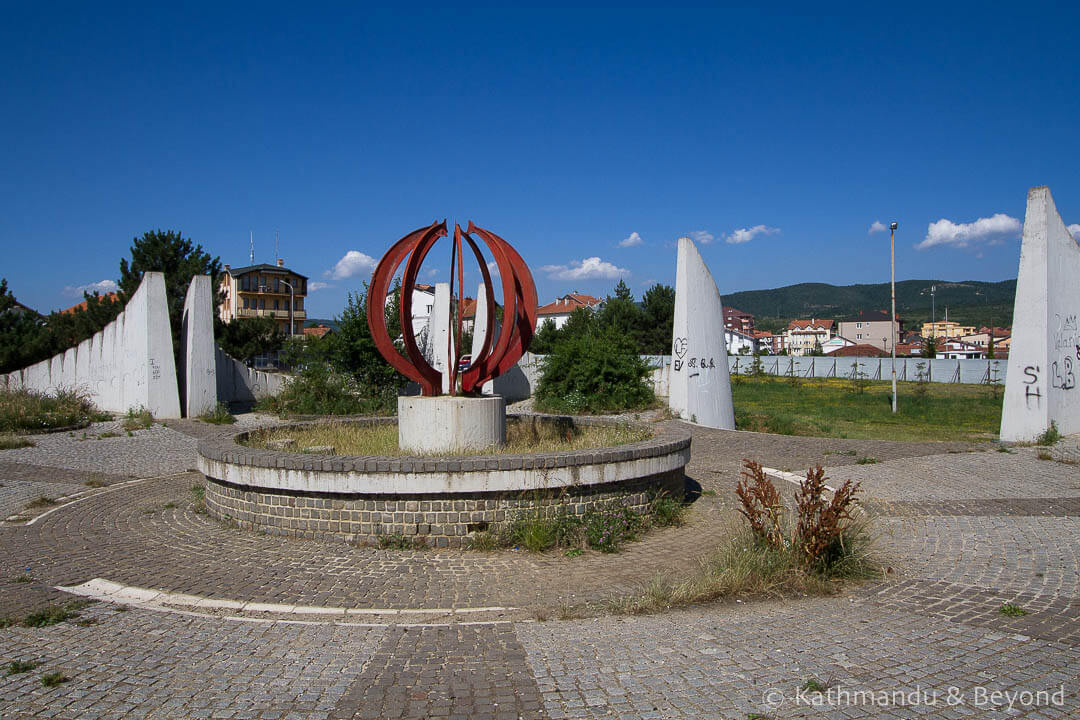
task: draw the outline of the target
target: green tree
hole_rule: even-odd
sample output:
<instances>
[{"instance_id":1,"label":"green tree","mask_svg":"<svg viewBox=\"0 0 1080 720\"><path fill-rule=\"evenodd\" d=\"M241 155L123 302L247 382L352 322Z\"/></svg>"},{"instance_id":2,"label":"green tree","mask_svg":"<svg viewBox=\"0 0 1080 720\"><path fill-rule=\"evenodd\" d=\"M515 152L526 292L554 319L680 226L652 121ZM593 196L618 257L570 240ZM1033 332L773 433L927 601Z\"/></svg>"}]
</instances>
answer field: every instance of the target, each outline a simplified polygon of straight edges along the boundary
<instances>
[{"instance_id":1,"label":"green tree","mask_svg":"<svg viewBox=\"0 0 1080 720\"><path fill-rule=\"evenodd\" d=\"M615 297L622 300L628 300L632 301L633 297L630 289L622 278L620 279L614 290Z\"/></svg>"},{"instance_id":2,"label":"green tree","mask_svg":"<svg viewBox=\"0 0 1080 720\"><path fill-rule=\"evenodd\" d=\"M924 347L923 357L930 359L935 358L937 354L937 340L932 336L926 339L925 348Z\"/></svg>"},{"instance_id":3,"label":"green tree","mask_svg":"<svg viewBox=\"0 0 1080 720\"><path fill-rule=\"evenodd\" d=\"M655 284L644 293L642 306L643 318L643 330L641 340L641 349L644 354L670 354L672 341L675 297L675 289L667 285Z\"/></svg>"},{"instance_id":4,"label":"green tree","mask_svg":"<svg viewBox=\"0 0 1080 720\"><path fill-rule=\"evenodd\" d=\"M589 333L575 334L562 338L544 361L541 376L536 389L537 409L555 412L577 413L582 412L605 413L644 408L656 400L648 379L650 369L625 336L608 328Z\"/></svg>"},{"instance_id":5,"label":"green tree","mask_svg":"<svg viewBox=\"0 0 1080 720\"><path fill-rule=\"evenodd\" d=\"M182 311L188 288L194 275L210 275L215 294L213 306L217 307L221 299L217 292L221 270L220 259L209 255L200 245L194 245L190 239L183 238L181 232L156 230L147 232L133 239L130 264L126 258L121 260L120 293L124 305L138 288L146 271L164 272L167 299L173 338L174 352L179 352L179 342L182 325Z\"/></svg>"},{"instance_id":6,"label":"green tree","mask_svg":"<svg viewBox=\"0 0 1080 720\"><path fill-rule=\"evenodd\" d=\"M597 328L596 314L591 309L583 307L579 307L572 312L560 330L560 339L573 338L585 338L593 336Z\"/></svg>"},{"instance_id":7,"label":"green tree","mask_svg":"<svg viewBox=\"0 0 1080 720\"><path fill-rule=\"evenodd\" d=\"M274 318L267 317L237 318L228 323L220 323L216 332L217 342L226 353L250 366L254 363L256 356L267 354L280 350L287 337Z\"/></svg>"},{"instance_id":8,"label":"green tree","mask_svg":"<svg viewBox=\"0 0 1080 720\"><path fill-rule=\"evenodd\" d=\"M379 353L368 326L366 304L367 285L362 292L351 293L347 295L345 308L338 320L338 332L323 338L326 348L326 356L331 366L352 376L358 384L359 392L365 397L378 400L384 411L392 412L398 391L405 384L405 379ZM392 338L396 329L400 335L400 324L397 297L401 292L395 291L385 308L388 330Z\"/></svg>"},{"instance_id":9,"label":"green tree","mask_svg":"<svg viewBox=\"0 0 1080 720\"><path fill-rule=\"evenodd\" d=\"M42 319L38 314L20 309L16 304L16 299L8 288L6 279L0 279L0 373L5 373L20 369L48 356L49 344L48 332Z\"/></svg>"},{"instance_id":10,"label":"green tree","mask_svg":"<svg viewBox=\"0 0 1080 720\"><path fill-rule=\"evenodd\" d=\"M625 296L619 295L619 288L616 288L616 296L607 298L603 308L597 315L596 320L597 329L608 330L626 337L629 343L638 353L642 352L642 344L641 340L644 328L645 317L641 308L633 299L625 285L619 282L626 291Z\"/></svg>"},{"instance_id":11,"label":"green tree","mask_svg":"<svg viewBox=\"0 0 1080 720\"><path fill-rule=\"evenodd\" d=\"M529 347L529 351L538 354L546 354L551 352L560 336L560 331L556 326L554 320L550 318L544 319L536 333L534 335Z\"/></svg>"}]
</instances>

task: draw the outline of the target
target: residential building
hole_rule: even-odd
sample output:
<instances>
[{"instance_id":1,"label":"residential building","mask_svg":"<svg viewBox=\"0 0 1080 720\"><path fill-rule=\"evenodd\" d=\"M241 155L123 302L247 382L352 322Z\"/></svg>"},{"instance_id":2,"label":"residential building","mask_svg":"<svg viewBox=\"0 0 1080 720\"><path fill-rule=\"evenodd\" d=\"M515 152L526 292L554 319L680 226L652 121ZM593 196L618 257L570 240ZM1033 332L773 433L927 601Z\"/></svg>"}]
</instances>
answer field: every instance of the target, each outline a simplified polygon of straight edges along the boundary
<instances>
[{"instance_id":1,"label":"residential building","mask_svg":"<svg viewBox=\"0 0 1080 720\"><path fill-rule=\"evenodd\" d=\"M726 329L738 331L746 335L753 336L755 329L755 320L753 315L725 305L723 308L724 314L724 325Z\"/></svg>"},{"instance_id":2,"label":"residential building","mask_svg":"<svg viewBox=\"0 0 1080 720\"><path fill-rule=\"evenodd\" d=\"M958 338L967 335L974 334L975 330L974 326L962 326L955 322L946 320L929 323L923 323L921 333L924 338L936 337L937 338Z\"/></svg>"},{"instance_id":3,"label":"residential building","mask_svg":"<svg viewBox=\"0 0 1080 720\"><path fill-rule=\"evenodd\" d=\"M312 327L307 327L303 328L303 334L305 338L321 338L334 332L332 328L321 323Z\"/></svg>"},{"instance_id":4,"label":"residential building","mask_svg":"<svg viewBox=\"0 0 1080 720\"><path fill-rule=\"evenodd\" d=\"M976 332L972 334L962 336L958 339L977 346L987 350L992 335L993 343L995 348L995 352L1000 348L1007 348L1011 342L1011 328L1007 329L998 327L990 328L983 326Z\"/></svg>"},{"instance_id":5,"label":"residential building","mask_svg":"<svg viewBox=\"0 0 1080 720\"><path fill-rule=\"evenodd\" d=\"M937 358L950 359L980 359L985 357L985 350L974 345L957 339L943 339L938 345L936 352Z\"/></svg>"},{"instance_id":6,"label":"residential building","mask_svg":"<svg viewBox=\"0 0 1080 720\"><path fill-rule=\"evenodd\" d=\"M733 354L738 355L754 354L758 352L758 342L753 336L738 330L725 328L725 334L726 350L729 355Z\"/></svg>"},{"instance_id":7,"label":"residential building","mask_svg":"<svg viewBox=\"0 0 1080 720\"><path fill-rule=\"evenodd\" d=\"M595 311L602 303L601 299L583 293L573 292L558 298L553 302L542 306L537 309L537 330L548 319L553 320L556 328L561 328L566 322L574 311L580 308L587 308Z\"/></svg>"},{"instance_id":8,"label":"residential building","mask_svg":"<svg viewBox=\"0 0 1080 720\"><path fill-rule=\"evenodd\" d=\"M755 331L752 334L758 344L759 352L777 355L783 353L786 348L786 337L782 334L775 334L765 331Z\"/></svg>"},{"instance_id":9,"label":"residential building","mask_svg":"<svg viewBox=\"0 0 1080 720\"><path fill-rule=\"evenodd\" d=\"M854 341L848 339L840 335L836 335L821 345L822 352L826 355L832 354L843 348L844 348L856 345Z\"/></svg>"},{"instance_id":10,"label":"residential building","mask_svg":"<svg viewBox=\"0 0 1080 720\"><path fill-rule=\"evenodd\" d=\"M221 276L219 290L222 300L219 310L219 318L226 323L238 318L270 317L276 320L282 331L289 335L302 335L306 319L305 303L307 286L307 277L285 267L283 260L279 259L276 265L260 264L236 268L226 265ZM290 316L293 324L289 326Z\"/></svg>"},{"instance_id":11,"label":"residential building","mask_svg":"<svg viewBox=\"0 0 1080 720\"><path fill-rule=\"evenodd\" d=\"M792 320L785 331L787 349L791 355L806 356L818 349L833 336L833 320L825 320L814 318L808 320Z\"/></svg>"},{"instance_id":12,"label":"residential building","mask_svg":"<svg viewBox=\"0 0 1080 720\"><path fill-rule=\"evenodd\" d=\"M867 344L887 351L894 338L899 342L903 332L903 322L898 318L897 322L893 323L890 313L883 310L862 310L855 316L839 321L838 326L838 334L853 341L857 344Z\"/></svg>"}]
</instances>

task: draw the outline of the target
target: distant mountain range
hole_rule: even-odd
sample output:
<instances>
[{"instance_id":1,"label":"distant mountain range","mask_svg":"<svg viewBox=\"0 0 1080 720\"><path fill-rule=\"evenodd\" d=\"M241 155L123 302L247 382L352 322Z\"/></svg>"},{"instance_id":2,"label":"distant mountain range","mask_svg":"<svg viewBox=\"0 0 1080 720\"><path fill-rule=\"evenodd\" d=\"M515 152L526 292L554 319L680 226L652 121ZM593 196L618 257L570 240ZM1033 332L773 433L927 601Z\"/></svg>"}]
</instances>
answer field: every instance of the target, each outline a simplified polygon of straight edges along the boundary
<instances>
[{"instance_id":1,"label":"distant mountain range","mask_svg":"<svg viewBox=\"0 0 1080 720\"><path fill-rule=\"evenodd\" d=\"M783 327L793 318L843 319L860 311L873 309L890 311L890 284L886 283L839 286L822 283L802 283L773 289L736 292L723 296L723 304L754 315L758 329L774 331ZM932 306L930 287L935 287L934 302L936 319L944 320L947 308L949 319L965 324L978 326L994 324L1003 327L1011 324L1016 283L1013 279L999 282L927 280L904 280L896 283L897 312L907 329L915 330L924 322L930 321Z\"/></svg>"}]
</instances>

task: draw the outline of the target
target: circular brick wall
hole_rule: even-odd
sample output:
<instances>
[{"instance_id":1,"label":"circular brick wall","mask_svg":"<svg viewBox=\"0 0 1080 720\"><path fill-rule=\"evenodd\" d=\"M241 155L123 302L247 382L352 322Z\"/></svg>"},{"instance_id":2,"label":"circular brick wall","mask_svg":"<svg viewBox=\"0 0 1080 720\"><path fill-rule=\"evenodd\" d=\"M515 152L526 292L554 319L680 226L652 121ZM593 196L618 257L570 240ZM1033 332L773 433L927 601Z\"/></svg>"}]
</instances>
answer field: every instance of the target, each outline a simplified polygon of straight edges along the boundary
<instances>
[{"instance_id":1,"label":"circular brick wall","mask_svg":"<svg viewBox=\"0 0 1080 720\"><path fill-rule=\"evenodd\" d=\"M371 544L390 534L422 539L432 547L467 547L471 533L487 530L527 512L584 514L588 508L618 502L642 512L657 491L682 497L685 465L689 459L690 437L686 432L665 426L647 441L613 447L556 453L435 458L326 456L259 450L236 444L248 436L245 432L225 440L203 440L199 446L199 468L208 479L204 501L210 515L273 534ZM575 417L576 424L606 424L611 421ZM391 418L353 420L361 424L393 422Z\"/></svg>"}]
</instances>

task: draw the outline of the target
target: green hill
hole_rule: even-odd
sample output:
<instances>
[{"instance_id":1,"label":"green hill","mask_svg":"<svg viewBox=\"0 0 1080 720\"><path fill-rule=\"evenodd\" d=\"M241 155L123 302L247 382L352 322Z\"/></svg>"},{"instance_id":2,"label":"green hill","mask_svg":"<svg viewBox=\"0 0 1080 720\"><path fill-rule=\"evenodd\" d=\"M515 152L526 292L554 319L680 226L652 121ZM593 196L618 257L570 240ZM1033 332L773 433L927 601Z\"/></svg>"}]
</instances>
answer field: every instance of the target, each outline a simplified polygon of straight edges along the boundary
<instances>
[{"instance_id":1,"label":"green hill","mask_svg":"<svg viewBox=\"0 0 1080 720\"><path fill-rule=\"evenodd\" d=\"M724 304L755 315L758 329L775 331L786 326L791 319L802 318L842 319L863 310L890 310L890 283L837 286L822 283L802 283L781 288L737 292L723 296ZM929 288L935 286L936 319L943 320L948 308L948 318L963 324L1009 326L1011 322L1016 283L1014 279L998 282L926 280L907 280L896 283L897 312L907 329L915 329L931 319L931 296Z\"/></svg>"}]
</instances>

